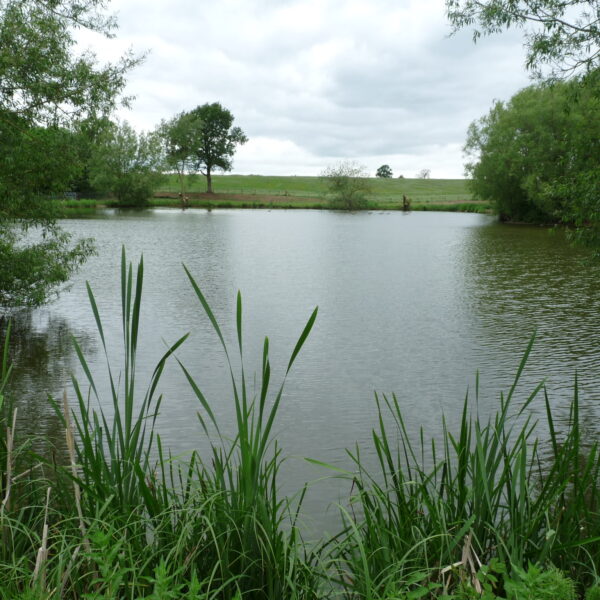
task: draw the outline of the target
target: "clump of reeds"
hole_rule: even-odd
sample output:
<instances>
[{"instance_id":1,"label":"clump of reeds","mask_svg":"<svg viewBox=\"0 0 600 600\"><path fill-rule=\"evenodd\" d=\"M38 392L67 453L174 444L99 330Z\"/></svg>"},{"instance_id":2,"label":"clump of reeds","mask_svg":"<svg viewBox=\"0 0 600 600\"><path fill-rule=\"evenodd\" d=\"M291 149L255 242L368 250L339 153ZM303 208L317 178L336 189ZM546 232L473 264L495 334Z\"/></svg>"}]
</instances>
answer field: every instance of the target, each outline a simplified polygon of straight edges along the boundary
<instances>
[{"instance_id":1,"label":"clump of reeds","mask_svg":"<svg viewBox=\"0 0 600 600\"><path fill-rule=\"evenodd\" d=\"M271 372L268 337L264 339L262 360L256 393L252 392L244 364L242 294L237 295L236 326L240 369L236 374L225 339L208 303L190 272L186 269L189 280L202 307L210 322L226 356L230 375L236 422L234 439L228 441L221 435L220 426L207 400L187 368L179 363L203 410L200 420L207 435L210 427L216 432L219 443L213 444L209 469L205 460L197 459L193 489L188 484L185 509L200 503L205 516L193 535L206 538L202 554L210 556L218 567L215 576L220 583L234 582L235 586L245 591L248 597L265 598L313 598L317 579L295 522L303 495L301 490L295 506L290 498L278 496L278 477L282 462L281 451L271 437L273 427L281 401L286 378L316 319L317 309L313 311L292 352L283 381L271 395Z\"/></svg>"},{"instance_id":2,"label":"clump of reeds","mask_svg":"<svg viewBox=\"0 0 600 600\"><path fill-rule=\"evenodd\" d=\"M421 429L419 444L413 444L400 404L395 396L376 398L380 424L372 437L379 467L375 473L364 470L358 448L350 453L357 472L352 478L355 491L349 510L343 511L346 528L331 549L338 568L339 580L348 597L378 598L406 586L416 570L426 570L428 581L439 582L446 590L452 583L446 575L454 568L475 578L481 567L498 560L508 568L508 574L529 564L555 565L583 584L593 575L595 557L600 556L600 464L597 442L583 446L579 419L579 400L576 381L567 429L558 434L547 394L541 384L517 406L516 397L517 385L533 343L532 339L518 369L514 383L507 395L500 398L498 410L487 420L482 420L476 408L472 411L468 396L464 401L460 426L457 432L449 431L444 418L441 442L427 439ZM549 439L545 446L536 435L537 426L528 411L531 402L543 391Z\"/></svg>"},{"instance_id":3,"label":"clump of reeds","mask_svg":"<svg viewBox=\"0 0 600 600\"><path fill-rule=\"evenodd\" d=\"M100 597L125 597L132 590L141 597L151 593L159 569L161 578L183 598L193 590L196 597L231 598L240 593L245 598L312 598L319 584L313 557L302 541L295 521L303 492L294 500L278 496L278 475L282 461L281 452L270 437L282 396L285 381L272 393L268 338L264 343L258 396L251 395L243 355L242 300L238 294L236 321L241 371L236 373L218 323L192 275L186 271L202 309L212 325L229 363L237 430L231 441L224 438L211 408L189 370L179 363L199 403L201 423L207 436L211 427L217 434L208 457L194 452L188 464L176 463L162 445L154 427L163 398L156 393L166 362L187 338L186 334L169 347L157 364L146 390L139 391L135 375L143 281L143 261L135 274L123 251L121 269L122 320L124 363L118 377L111 362L99 310L89 284L88 294L105 355L110 389L111 417L106 415L106 399L101 397L95 379L77 342L73 341L81 363L89 392L86 396L78 379L72 379L78 409L71 413L66 398L62 409L56 406L66 430L69 464L63 471L61 495L68 518L61 521L61 537L65 550L61 562L70 566L60 587L74 594L92 591ZM316 317L315 309L299 339L288 363L287 375L310 332ZM67 558L66 539L71 539L71 556ZM44 537L44 557L52 554Z\"/></svg>"}]
</instances>

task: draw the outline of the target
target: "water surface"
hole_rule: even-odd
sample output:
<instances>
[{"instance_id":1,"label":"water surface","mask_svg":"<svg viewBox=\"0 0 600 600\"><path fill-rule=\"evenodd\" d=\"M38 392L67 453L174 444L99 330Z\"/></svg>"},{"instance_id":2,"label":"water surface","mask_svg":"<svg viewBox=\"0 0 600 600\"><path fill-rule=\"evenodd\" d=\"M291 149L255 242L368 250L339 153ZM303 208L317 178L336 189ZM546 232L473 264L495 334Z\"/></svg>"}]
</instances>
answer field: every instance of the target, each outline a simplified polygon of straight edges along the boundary
<instances>
[{"instance_id":1,"label":"water surface","mask_svg":"<svg viewBox=\"0 0 600 600\"><path fill-rule=\"evenodd\" d=\"M98 251L54 304L16 317L13 353L17 365L12 386L27 426L46 432L59 432L46 398L70 390L69 373L82 374L68 341L73 335L80 343L105 392L104 359L83 282L89 279L98 303L117 370L120 356L120 250L125 243L130 260L144 256L145 284L139 364L140 391L167 344L189 331L190 338L177 354L197 379L227 432L233 432L232 400L224 355L184 273L184 263L200 284L233 348L236 292L241 289L244 307L247 369L259 371L263 337L270 337L274 382L279 382L297 338L315 305L319 307L317 322L288 380L276 431L285 454L295 457L286 464L285 491L325 474L301 458L308 456L348 468L350 464L344 449L359 443L368 462L371 428L376 424L373 393L396 394L416 437L419 426L436 435L443 412L452 426L457 424L467 388L473 395L477 370L480 382L479 412L487 415L498 405L500 391L507 390L531 335L537 330L537 339L520 388L521 400L544 378L552 401L564 419L576 371L579 377L584 417L591 435L596 435L599 412L600 325L599 266L589 263L586 254L568 247L560 232L550 235L545 228L501 226L490 216L449 213L343 213L308 211L252 211L155 210L142 212L99 214L96 218L64 221L64 227L79 237L95 237ZM165 372L160 389L165 398L158 428L176 454L207 447L195 415L199 406L175 362ZM318 484L307 509L315 515L348 492L338 480Z\"/></svg>"}]
</instances>

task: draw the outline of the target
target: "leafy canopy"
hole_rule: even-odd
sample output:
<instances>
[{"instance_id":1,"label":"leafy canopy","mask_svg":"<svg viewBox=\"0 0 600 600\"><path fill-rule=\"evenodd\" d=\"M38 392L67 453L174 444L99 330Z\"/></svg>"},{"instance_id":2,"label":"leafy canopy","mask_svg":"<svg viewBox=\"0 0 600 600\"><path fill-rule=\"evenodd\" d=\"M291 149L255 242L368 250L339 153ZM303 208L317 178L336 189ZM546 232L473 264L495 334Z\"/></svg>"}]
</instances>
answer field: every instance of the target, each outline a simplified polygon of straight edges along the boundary
<instances>
[{"instance_id":1,"label":"leafy canopy","mask_svg":"<svg viewBox=\"0 0 600 600\"><path fill-rule=\"evenodd\" d=\"M527 88L515 96L506 104L498 102L486 117L470 126L465 150L472 156L466 170L473 178L473 190L478 196L494 200L502 217L510 219L537 221L561 221L574 226L572 238L591 246L600 254L600 158L598 121L600 90L600 4L597 0L446 0L447 13L455 31L465 27L474 27L474 39L512 27L524 28L528 67L539 79L545 75L556 86ZM570 86L558 85L562 81L571 81Z\"/></svg>"},{"instance_id":2,"label":"leafy canopy","mask_svg":"<svg viewBox=\"0 0 600 600\"><path fill-rule=\"evenodd\" d=\"M577 235L582 239L593 241L600 227L600 123L597 117L600 111L600 96L588 86L582 89L577 81L544 85L533 85L519 92L508 103L496 102L488 114L472 124L469 128L465 150L470 159L467 168L473 192L480 198L493 201L500 215L506 219L523 221L562 222L573 224L581 228ZM577 102L572 100L577 93Z\"/></svg>"},{"instance_id":3,"label":"leafy canopy","mask_svg":"<svg viewBox=\"0 0 600 600\"><path fill-rule=\"evenodd\" d=\"M93 187L115 197L119 204L127 206L143 206L163 179L162 169L164 164L161 140L157 132L139 134L125 121L107 128L99 138L94 148L90 163L90 179Z\"/></svg>"},{"instance_id":4,"label":"leafy canopy","mask_svg":"<svg viewBox=\"0 0 600 600\"><path fill-rule=\"evenodd\" d=\"M212 193L212 172L216 169L227 171L231 170L233 156L237 145L246 143L248 139L240 127L233 126L234 117L231 112L218 103L206 103L190 111L179 114L172 120L163 125L163 133L166 143L168 160L178 173L183 173L193 165L192 170L199 171L207 178L207 191Z\"/></svg>"},{"instance_id":5,"label":"leafy canopy","mask_svg":"<svg viewBox=\"0 0 600 600\"><path fill-rule=\"evenodd\" d=\"M596 0L446 0L447 13L455 31L467 27L474 27L474 40L481 36L497 33L512 27L525 28L525 45L527 53L526 65L536 75L541 76L544 67L548 67L553 78L564 78L576 74L585 74L592 75L600 65L600 3Z\"/></svg>"},{"instance_id":6,"label":"leafy canopy","mask_svg":"<svg viewBox=\"0 0 600 600\"><path fill-rule=\"evenodd\" d=\"M92 250L88 241L73 242L56 224L56 211L50 198L65 192L82 169L73 148L72 129L77 120L105 116L113 109L125 84L125 73L139 61L129 54L116 64L99 65L92 53L78 52L73 36L74 28L85 28L111 36L115 26L114 20L103 15L104 0L6 0L0 3L0 249L0 307L42 304L64 282Z\"/></svg>"},{"instance_id":7,"label":"leafy canopy","mask_svg":"<svg viewBox=\"0 0 600 600\"><path fill-rule=\"evenodd\" d=\"M165 165L168 169L177 173L180 185L180 193L183 198L185 194L186 175L196 175L200 166L194 155L194 141L200 138L202 134L203 121L196 118L189 112L182 112L168 121L163 121L159 128L160 135L163 141L165 152Z\"/></svg>"},{"instance_id":8,"label":"leafy canopy","mask_svg":"<svg viewBox=\"0 0 600 600\"><path fill-rule=\"evenodd\" d=\"M384 164L377 169L376 173L376 177L381 178L389 178L393 177L392 169L391 169L389 165L385 164Z\"/></svg>"}]
</instances>

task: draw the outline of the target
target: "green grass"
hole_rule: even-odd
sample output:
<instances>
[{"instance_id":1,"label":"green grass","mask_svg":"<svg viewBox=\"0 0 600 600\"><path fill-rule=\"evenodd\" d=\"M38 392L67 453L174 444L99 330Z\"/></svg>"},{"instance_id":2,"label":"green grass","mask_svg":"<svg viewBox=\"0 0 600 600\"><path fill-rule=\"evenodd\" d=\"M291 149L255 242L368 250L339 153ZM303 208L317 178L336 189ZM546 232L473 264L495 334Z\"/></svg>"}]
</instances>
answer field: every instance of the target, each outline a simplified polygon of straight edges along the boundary
<instances>
[{"instance_id":1,"label":"green grass","mask_svg":"<svg viewBox=\"0 0 600 600\"><path fill-rule=\"evenodd\" d=\"M449 204L437 204L435 201L424 203L418 202L414 203L411 207L412 210L419 211L434 211L457 212L477 213L484 214L490 214L493 212L493 208L491 204L486 202L460 202Z\"/></svg>"},{"instance_id":2,"label":"green grass","mask_svg":"<svg viewBox=\"0 0 600 600\"><path fill-rule=\"evenodd\" d=\"M37 457L28 442L16 443L14 403L3 395L10 375L8 340L3 347L0 387L0 598L32 600L326 600L388 600L443 599L574 600L598 584L597 559L600 554L600 456L597 442L583 440L580 425L578 387L575 379L568 423L557 427L552 404L541 384L525 397L519 393L519 381L533 344L532 340L518 365L514 382L489 419L478 416L478 384L473 398L464 397L460 426L452 431L440 414L442 434L432 439L422 429L416 444L396 397L376 396L374 408L380 420L369 448L357 446L347 449L354 469L335 475L346 479L353 493L340 507L341 529L328 539L305 542L297 525L306 486L298 481L297 493L288 497L279 492L280 474L286 463L273 434L287 376L309 336L318 311L311 313L289 358L283 380L275 386L271 376L269 340L265 338L258 374L248 371L245 361L242 298L237 298L235 349L225 343L221 328L192 273L184 271L198 302L198 316L209 323L228 363L236 429L231 439L221 435L222 427L198 382L203 378L177 359L177 350L187 340L185 334L163 353L145 386L135 377L144 273L143 260L135 271L122 252L121 269L121 315L124 362L116 367L111 361L112 349L105 344L103 319L90 285L87 291L105 356L110 389L108 398L100 396L95 378L80 347L75 345L84 373L84 381L72 380L76 405L53 402L68 439L63 464ZM194 452L186 463L173 458L154 429L159 409L168 417L168 406L157 393L162 373L170 364L181 371L198 403L200 423L213 448L206 458ZM529 408L538 396L546 409L540 429ZM378 458L378 468L367 471L362 456L366 451ZM109 419L104 413L108 405L115 415Z\"/></svg>"},{"instance_id":3,"label":"green grass","mask_svg":"<svg viewBox=\"0 0 600 600\"><path fill-rule=\"evenodd\" d=\"M58 200L53 200L57 218L84 218L93 216L96 213L97 209L107 205L107 200L89 199L82 199L78 200L70 199L62 199Z\"/></svg>"},{"instance_id":4,"label":"green grass","mask_svg":"<svg viewBox=\"0 0 600 600\"><path fill-rule=\"evenodd\" d=\"M214 175L213 180L214 193L229 194L287 196L308 198L323 197L327 192L327 184L323 178L317 177L238 175ZM371 189L371 199L380 201L401 199L404 193L414 201L427 202L452 202L467 201L471 199L471 194L467 188L467 181L462 179L387 179L371 178L368 183ZM199 176L188 177L187 191L194 193L206 192L205 178ZM169 176L158 192L178 193L179 189L176 176Z\"/></svg>"},{"instance_id":5,"label":"green grass","mask_svg":"<svg viewBox=\"0 0 600 600\"><path fill-rule=\"evenodd\" d=\"M476 388L474 405L466 396L463 406L461 424L457 431L449 431L442 415L443 435L438 441L427 438L421 429L418 445L411 443L410 429L396 398L376 398L379 416L379 429L373 432L373 449L379 461L378 472L365 472L361 459L361 447L348 452L355 464L356 474L352 476L355 493L345 516L346 528L332 548L333 559L339 563L340 583L346 590L347 597L380 598L406 584L416 569L429 572L429 579L448 585L440 575L447 566L451 586L477 575L479 565L502 564L512 579L530 564L556 565L575 580L588 585L595 580L595 559L600 553L600 464L597 442L585 445L580 434L578 389L575 381L569 421L565 431L558 434L550 402L541 384L525 398L517 401L518 382L533 344L532 339L508 394L501 397L496 413L486 420L478 417ZM536 434L537 424L529 412L529 406L540 394L544 396L547 428L549 432L548 453ZM345 573L353 573L349 584Z\"/></svg>"},{"instance_id":6,"label":"green grass","mask_svg":"<svg viewBox=\"0 0 600 600\"><path fill-rule=\"evenodd\" d=\"M321 177L215 175L213 179L214 195L205 194L205 179L200 176L187 176L187 189L189 199L187 207L207 208L328 209L329 205L326 182ZM473 201L466 179L383 179L373 178L369 180L368 210L402 210L403 195L411 199L411 210L426 210L472 212L492 212L490 203ZM179 185L176 175L166 176L165 182L148 202L150 207L181 207L181 201L178 197ZM68 216L88 216L96 207L111 205L110 199L98 200L63 200L58 202L59 210Z\"/></svg>"},{"instance_id":7,"label":"green grass","mask_svg":"<svg viewBox=\"0 0 600 600\"><path fill-rule=\"evenodd\" d=\"M253 195L232 197L227 194L216 194L209 197L191 197L187 205L188 208L195 208L216 209L220 208L231 209L323 209L328 208L327 204L324 200L317 198L311 199L284 197L275 200L270 197L258 196ZM181 201L176 198L155 197L148 200L148 205L152 207L166 207L181 208Z\"/></svg>"}]
</instances>

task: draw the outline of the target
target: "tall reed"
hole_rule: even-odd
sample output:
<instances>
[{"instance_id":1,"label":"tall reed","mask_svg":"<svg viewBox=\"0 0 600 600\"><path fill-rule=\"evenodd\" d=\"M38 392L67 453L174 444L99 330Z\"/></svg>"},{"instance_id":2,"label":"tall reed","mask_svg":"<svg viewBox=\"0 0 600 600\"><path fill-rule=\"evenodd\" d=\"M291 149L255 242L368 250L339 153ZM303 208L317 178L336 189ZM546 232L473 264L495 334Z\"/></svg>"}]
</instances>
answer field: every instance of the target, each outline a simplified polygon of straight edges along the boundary
<instances>
[{"instance_id":1,"label":"tall reed","mask_svg":"<svg viewBox=\"0 0 600 600\"><path fill-rule=\"evenodd\" d=\"M141 393L137 390L136 367L143 282L143 258L139 263L135 276L131 264L127 264L124 247L121 256L121 292L123 356L123 367L115 377L100 315L91 286L86 284L90 303L104 352L110 389L109 399L100 396L96 382L77 340L72 339L90 392L85 395L77 378L71 377L78 408L70 417L68 408L57 407L57 413L61 417L68 435L72 418L77 439L76 451L80 474L78 483L85 492L84 501L111 511L125 521L129 521L132 512L143 509L150 515L160 513L164 508L157 495L157 490L152 479L155 444L155 423L163 398L155 393L167 360L185 340L187 336L180 337L162 356L155 367L146 390ZM112 406L112 414L107 418L106 405ZM90 404L93 397L95 404Z\"/></svg>"},{"instance_id":2,"label":"tall reed","mask_svg":"<svg viewBox=\"0 0 600 600\"><path fill-rule=\"evenodd\" d=\"M179 363L201 407L200 421L207 436L212 426L218 438L211 441L210 457L203 457L194 451L188 464L176 463L165 449L154 428L163 397L156 392L165 364L187 338L187 334L178 339L159 360L144 394L137 393L136 364L143 283L143 260L139 264L135 276L123 249L121 267L122 327L124 362L119 377L115 376L97 303L88 283L88 295L106 358L112 415L106 415L106 402L78 343L74 342L90 392L86 396L78 379L73 378L78 410L59 410L69 438L76 438L71 467L63 472L76 485L65 493L75 499L71 525L78 521L83 540L89 548L93 523L110 523L107 534L115 545L125 535L132 556L165 557L181 565L178 577L187 580L197 576L201 590L228 598L240 593L245 598L315 598L317 577L310 553L305 550L295 521L303 493L294 501L278 496L278 478L282 460L280 449L272 441L272 430L283 395L285 379L272 394L268 338L264 342L258 396L251 395L243 356L242 295L237 296L236 329L241 368L236 374L221 329L193 276L185 269L201 307L213 327L229 364L237 429L232 441L223 437L213 411L189 370ZM316 308L298 339L287 366L287 376L316 319ZM135 569L139 581L150 578L156 562L152 557ZM130 570L119 580L119 589L134 585ZM73 421L75 432L69 432Z\"/></svg>"},{"instance_id":3,"label":"tall reed","mask_svg":"<svg viewBox=\"0 0 600 600\"><path fill-rule=\"evenodd\" d=\"M264 341L257 393L253 393L249 385L244 356L242 297L237 294L236 322L237 346L240 367L237 373L221 329L203 293L190 272L186 269L187 276L224 352L229 369L236 420L236 431L232 440L226 440L221 433L221 427L208 401L188 369L180 362L181 367L202 408L199 418L206 434L211 427L217 434L218 442L212 446L209 468L198 459L197 479L210 493L210 500L206 503L206 492L201 489L194 490L210 516L210 532L204 552L219 562L219 573L214 575L217 581L225 582L235 577L235 585L244 591L244 598L316 598L316 570L302 543L296 521L304 493L302 488L296 500L279 496L278 479L282 461L281 451L272 439L272 430L282 399L286 379L315 322L317 309L313 311L291 354L282 383L271 394L271 372L268 337Z\"/></svg>"},{"instance_id":4,"label":"tall reed","mask_svg":"<svg viewBox=\"0 0 600 600\"><path fill-rule=\"evenodd\" d=\"M533 343L533 338L519 366L515 380L508 394L501 396L498 411L487 420L480 419L476 406L472 411L468 395L464 402L460 427L456 433L450 431L443 417L441 444L426 438L421 429L419 444L414 444L400 404L395 396L376 398L380 424L371 437L378 461L377 472L366 472L358 447L350 455L357 469L352 479L355 491L349 508L342 511L346 526L332 550L340 581L348 598L381 598L406 588L416 570L425 570L430 580L450 584L443 574L452 572L452 565L476 572L479 567L498 559L510 569L526 567L529 563L554 564L581 582L589 581L600 549L599 476L600 464L597 441L583 452L579 421L579 395L576 381L567 430L558 435L547 394L543 389L551 452L546 454L536 433L538 423L527 413L531 403L542 391L541 384L516 407L517 385Z\"/></svg>"}]
</instances>

